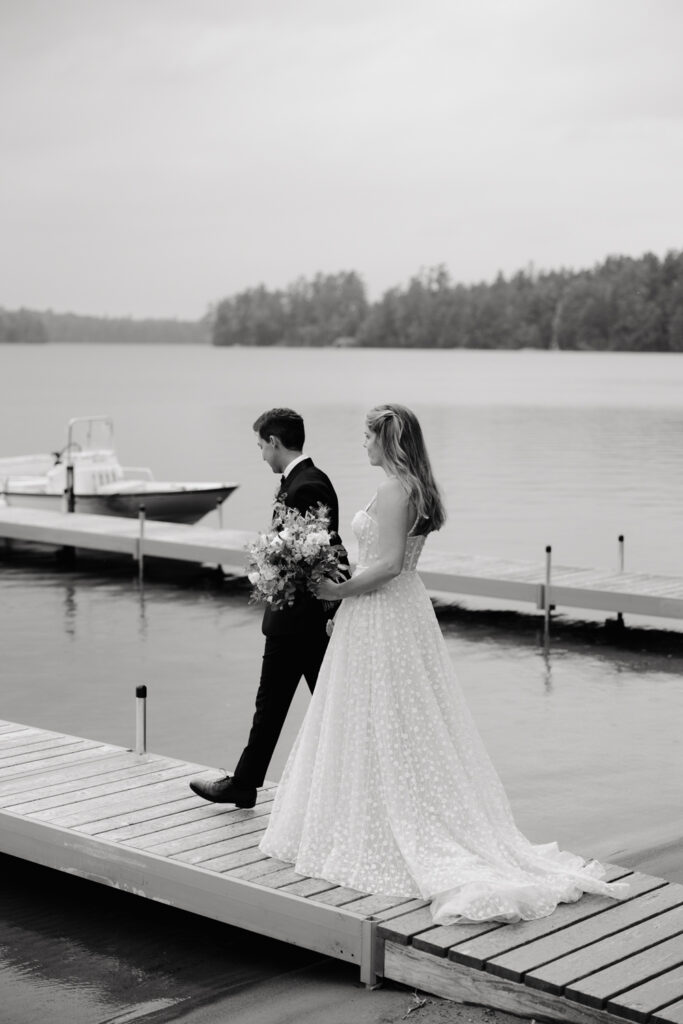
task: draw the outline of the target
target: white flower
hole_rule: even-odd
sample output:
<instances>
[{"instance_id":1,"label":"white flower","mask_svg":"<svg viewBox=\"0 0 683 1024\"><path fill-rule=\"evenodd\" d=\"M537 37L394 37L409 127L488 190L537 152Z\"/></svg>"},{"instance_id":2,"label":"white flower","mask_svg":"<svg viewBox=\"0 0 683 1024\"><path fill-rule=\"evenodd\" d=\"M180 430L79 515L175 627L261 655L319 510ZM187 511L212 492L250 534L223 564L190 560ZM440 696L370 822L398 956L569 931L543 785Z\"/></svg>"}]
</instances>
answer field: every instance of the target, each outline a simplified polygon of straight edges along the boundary
<instances>
[{"instance_id":1,"label":"white flower","mask_svg":"<svg viewBox=\"0 0 683 1024\"><path fill-rule=\"evenodd\" d=\"M315 531L306 538L303 545L303 553L306 558L316 555L329 544L329 534L325 531Z\"/></svg>"},{"instance_id":2,"label":"white flower","mask_svg":"<svg viewBox=\"0 0 683 1024\"><path fill-rule=\"evenodd\" d=\"M259 581L260 577L260 572L255 571L248 574L248 580L252 585L256 585Z\"/></svg>"}]
</instances>

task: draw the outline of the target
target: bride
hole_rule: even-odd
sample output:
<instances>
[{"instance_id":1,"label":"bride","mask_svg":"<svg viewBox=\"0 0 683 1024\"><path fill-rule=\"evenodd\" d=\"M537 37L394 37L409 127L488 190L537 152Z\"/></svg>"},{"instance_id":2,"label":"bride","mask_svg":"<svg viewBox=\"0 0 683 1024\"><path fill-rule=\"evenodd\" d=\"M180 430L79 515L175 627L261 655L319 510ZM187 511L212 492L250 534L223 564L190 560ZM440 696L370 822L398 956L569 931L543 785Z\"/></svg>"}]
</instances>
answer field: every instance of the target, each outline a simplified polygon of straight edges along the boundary
<instances>
[{"instance_id":1,"label":"bride","mask_svg":"<svg viewBox=\"0 0 683 1024\"><path fill-rule=\"evenodd\" d=\"M260 848L266 854L294 864L299 873L371 893L428 899L437 924L491 920L511 922L549 916L560 902L575 901L586 892L619 898L627 887L603 882L604 868L598 863L558 849L557 844L533 845L517 830L506 795L465 703L427 593L415 569L427 535L442 526L446 516L416 416L401 405L381 405L367 413L365 445L370 463L386 475L368 506L353 517L352 527L359 543L359 563L351 579L340 583L326 582L317 590L319 599L342 601L311 703L287 763Z\"/></svg>"}]
</instances>

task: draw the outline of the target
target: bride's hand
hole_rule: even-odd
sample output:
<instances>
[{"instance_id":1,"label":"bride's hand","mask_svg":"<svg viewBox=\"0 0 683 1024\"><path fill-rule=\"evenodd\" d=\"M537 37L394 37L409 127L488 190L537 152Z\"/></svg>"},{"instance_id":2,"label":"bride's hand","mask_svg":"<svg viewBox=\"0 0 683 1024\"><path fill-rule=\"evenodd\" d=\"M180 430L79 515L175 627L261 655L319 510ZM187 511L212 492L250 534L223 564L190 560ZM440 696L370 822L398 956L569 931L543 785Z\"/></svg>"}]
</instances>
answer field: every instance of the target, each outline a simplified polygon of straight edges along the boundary
<instances>
[{"instance_id":1,"label":"bride's hand","mask_svg":"<svg viewBox=\"0 0 683 1024\"><path fill-rule=\"evenodd\" d=\"M332 582L331 580L324 580L316 589L315 594L318 600L336 601L341 600L341 596L339 593L340 585Z\"/></svg>"}]
</instances>

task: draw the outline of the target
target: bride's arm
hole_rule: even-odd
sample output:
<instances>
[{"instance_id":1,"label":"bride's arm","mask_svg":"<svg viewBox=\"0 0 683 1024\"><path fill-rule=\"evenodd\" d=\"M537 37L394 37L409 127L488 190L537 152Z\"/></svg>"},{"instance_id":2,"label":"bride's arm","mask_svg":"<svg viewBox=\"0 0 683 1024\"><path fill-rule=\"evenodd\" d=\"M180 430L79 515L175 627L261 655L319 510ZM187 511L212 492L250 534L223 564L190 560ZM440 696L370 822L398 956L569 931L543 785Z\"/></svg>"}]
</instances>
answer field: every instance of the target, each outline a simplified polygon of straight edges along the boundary
<instances>
[{"instance_id":1,"label":"bride's arm","mask_svg":"<svg viewBox=\"0 0 683 1024\"><path fill-rule=\"evenodd\" d=\"M318 592L318 596L327 600L337 600L369 592L382 586L398 575L402 570L409 526L409 498L400 482L394 477L382 483L378 490L375 510L379 531L379 559L350 579L338 584L324 583Z\"/></svg>"}]
</instances>

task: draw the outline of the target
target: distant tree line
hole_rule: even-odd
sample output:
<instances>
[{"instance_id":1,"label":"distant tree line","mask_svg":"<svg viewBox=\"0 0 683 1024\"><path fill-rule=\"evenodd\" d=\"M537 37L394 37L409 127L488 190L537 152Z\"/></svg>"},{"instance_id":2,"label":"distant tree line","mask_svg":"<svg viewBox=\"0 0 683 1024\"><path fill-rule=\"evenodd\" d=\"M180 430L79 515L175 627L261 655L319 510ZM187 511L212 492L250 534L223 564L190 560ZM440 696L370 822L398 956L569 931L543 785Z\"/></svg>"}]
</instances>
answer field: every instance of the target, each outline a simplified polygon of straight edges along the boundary
<instances>
[{"instance_id":1,"label":"distant tree line","mask_svg":"<svg viewBox=\"0 0 683 1024\"><path fill-rule=\"evenodd\" d=\"M68 313L55 313L48 311L41 314L50 342L89 343L105 342L140 343L206 343L208 339L208 329L205 321L182 321L174 319L143 319L84 316Z\"/></svg>"},{"instance_id":2,"label":"distant tree line","mask_svg":"<svg viewBox=\"0 0 683 1024\"><path fill-rule=\"evenodd\" d=\"M344 339L355 340L367 319L370 309L363 282L356 272L344 272L332 275L317 274L311 281L300 278L283 290L270 291L263 286L249 289L218 303L213 313L212 341L217 345L245 345L328 346Z\"/></svg>"},{"instance_id":3,"label":"distant tree line","mask_svg":"<svg viewBox=\"0 0 683 1024\"><path fill-rule=\"evenodd\" d=\"M210 328L206 319L199 321L183 321L172 319L143 319L98 317L48 311L30 311L22 309L17 312L11 312L0 309L0 342L119 343L153 343L206 344L209 340Z\"/></svg>"},{"instance_id":4,"label":"distant tree line","mask_svg":"<svg viewBox=\"0 0 683 1024\"><path fill-rule=\"evenodd\" d=\"M375 304L368 301L362 279L354 272L317 276L310 281L299 279L284 290L271 291L262 286L248 289L218 303L211 313L212 342L216 345L261 345L324 346L333 344L378 347L593 349L610 350L683 351L683 252L670 251L663 259L649 253L640 258L611 257L590 270L537 272L527 268L508 278L501 274L491 283L465 285L453 282L444 265L423 270L404 287L390 288Z\"/></svg>"},{"instance_id":5,"label":"distant tree line","mask_svg":"<svg viewBox=\"0 0 683 1024\"><path fill-rule=\"evenodd\" d=\"M507 279L502 273L491 283L464 284L453 282L444 265L422 270L404 286L390 289L374 303L369 302L362 278L354 271L298 279L282 290L270 290L261 285L222 300L199 321L97 317L21 309L17 311L0 310L0 342L29 343L59 342L80 343L166 343L265 346L314 346L347 345L378 347L592 349L638 351L683 351L683 252L671 251L662 259L649 253L639 258L613 256L589 270L519 271Z\"/></svg>"},{"instance_id":6,"label":"distant tree line","mask_svg":"<svg viewBox=\"0 0 683 1024\"><path fill-rule=\"evenodd\" d=\"M27 310L22 309L12 312L0 308L0 343L47 343L47 332L40 316Z\"/></svg>"}]
</instances>

